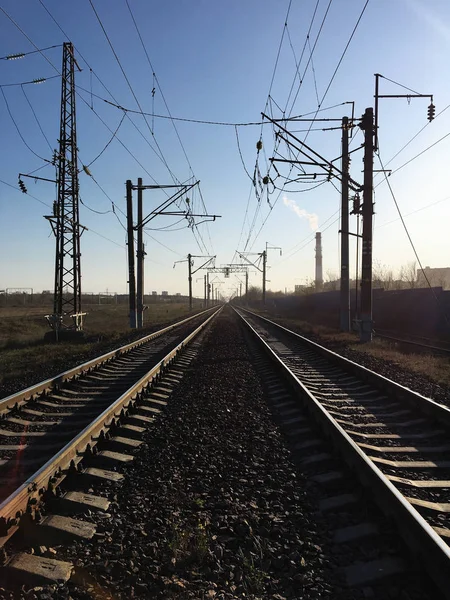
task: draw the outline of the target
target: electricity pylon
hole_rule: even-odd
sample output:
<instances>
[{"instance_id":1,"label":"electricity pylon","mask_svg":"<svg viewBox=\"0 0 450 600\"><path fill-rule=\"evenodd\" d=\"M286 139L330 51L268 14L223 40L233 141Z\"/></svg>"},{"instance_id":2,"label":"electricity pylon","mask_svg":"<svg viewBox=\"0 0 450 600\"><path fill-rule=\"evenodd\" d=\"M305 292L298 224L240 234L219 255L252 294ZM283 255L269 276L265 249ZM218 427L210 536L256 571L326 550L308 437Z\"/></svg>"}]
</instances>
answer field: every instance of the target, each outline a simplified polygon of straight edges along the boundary
<instances>
[{"instance_id":1,"label":"electricity pylon","mask_svg":"<svg viewBox=\"0 0 450 600\"><path fill-rule=\"evenodd\" d=\"M47 320L54 331L54 337L58 340L62 335L66 336L80 335L83 327L83 317L85 313L81 313L81 293L80 236L83 230L79 222L79 190L76 129L75 92L75 65L79 68L76 62L72 43L66 41L63 46L60 128L57 176L58 197L53 206L53 215L45 217L50 221L56 241L54 296L53 314L47 316Z\"/></svg>"}]
</instances>

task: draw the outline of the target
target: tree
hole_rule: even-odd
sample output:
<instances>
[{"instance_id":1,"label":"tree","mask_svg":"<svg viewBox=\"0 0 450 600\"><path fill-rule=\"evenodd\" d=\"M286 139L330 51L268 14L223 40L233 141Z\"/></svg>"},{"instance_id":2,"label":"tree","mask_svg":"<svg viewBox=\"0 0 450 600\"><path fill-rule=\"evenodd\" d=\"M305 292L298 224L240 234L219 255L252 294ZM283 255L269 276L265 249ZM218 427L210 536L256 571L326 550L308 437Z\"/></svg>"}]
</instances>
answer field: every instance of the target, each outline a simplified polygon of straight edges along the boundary
<instances>
[{"instance_id":1,"label":"tree","mask_svg":"<svg viewBox=\"0 0 450 600\"><path fill-rule=\"evenodd\" d=\"M407 288L413 289L418 287L417 277L416 272L417 274L417 265L415 260L404 265L400 268L399 277L400 280L405 283Z\"/></svg>"}]
</instances>

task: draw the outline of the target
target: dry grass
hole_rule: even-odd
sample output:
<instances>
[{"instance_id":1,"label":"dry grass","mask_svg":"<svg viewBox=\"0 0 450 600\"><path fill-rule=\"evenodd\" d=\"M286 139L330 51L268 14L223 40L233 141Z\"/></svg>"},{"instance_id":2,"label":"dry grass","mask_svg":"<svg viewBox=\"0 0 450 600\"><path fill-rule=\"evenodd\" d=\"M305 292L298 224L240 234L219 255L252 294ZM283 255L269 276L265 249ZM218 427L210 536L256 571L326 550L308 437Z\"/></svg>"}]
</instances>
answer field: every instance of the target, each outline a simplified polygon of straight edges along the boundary
<instances>
[{"instance_id":1,"label":"dry grass","mask_svg":"<svg viewBox=\"0 0 450 600\"><path fill-rule=\"evenodd\" d=\"M0 309L0 385L17 378L27 379L28 374L41 371L47 375L50 369L56 373L64 369L68 361L77 364L89 359L92 355L104 353L106 345L115 344L119 346L125 342L130 333L128 321L128 307L124 305L94 305L85 307L87 314L85 325L85 340L77 343L63 342L57 343L44 343L43 339L45 334L49 329L44 317L52 310L48 307L8 307ZM189 315L187 303L152 304L144 314L144 334L148 328L179 320Z\"/></svg>"},{"instance_id":2,"label":"dry grass","mask_svg":"<svg viewBox=\"0 0 450 600\"><path fill-rule=\"evenodd\" d=\"M403 369L426 376L441 385L445 385L450 386L450 358L443 356L435 356L427 354L418 354L402 352L394 347L391 342L380 340L375 340L370 344L359 344L348 347L355 351L367 354L379 359L388 360Z\"/></svg>"}]
</instances>

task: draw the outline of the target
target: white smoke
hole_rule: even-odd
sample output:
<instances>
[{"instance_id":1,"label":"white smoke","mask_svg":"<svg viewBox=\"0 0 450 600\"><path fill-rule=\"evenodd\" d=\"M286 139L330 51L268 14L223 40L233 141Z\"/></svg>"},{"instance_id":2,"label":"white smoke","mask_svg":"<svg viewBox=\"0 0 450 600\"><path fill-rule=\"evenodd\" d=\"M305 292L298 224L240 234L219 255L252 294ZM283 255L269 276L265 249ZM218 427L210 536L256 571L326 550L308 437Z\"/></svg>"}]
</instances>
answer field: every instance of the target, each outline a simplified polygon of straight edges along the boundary
<instances>
[{"instance_id":1,"label":"white smoke","mask_svg":"<svg viewBox=\"0 0 450 600\"><path fill-rule=\"evenodd\" d=\"M284 196L283 201L284 205L291 209L294 212L301 218L306 218L312 231L316 231L318 228L318 215L314 213L310 213L303 209L298 206L295 200L291 200Z\"/></svg>"}]
</instances>

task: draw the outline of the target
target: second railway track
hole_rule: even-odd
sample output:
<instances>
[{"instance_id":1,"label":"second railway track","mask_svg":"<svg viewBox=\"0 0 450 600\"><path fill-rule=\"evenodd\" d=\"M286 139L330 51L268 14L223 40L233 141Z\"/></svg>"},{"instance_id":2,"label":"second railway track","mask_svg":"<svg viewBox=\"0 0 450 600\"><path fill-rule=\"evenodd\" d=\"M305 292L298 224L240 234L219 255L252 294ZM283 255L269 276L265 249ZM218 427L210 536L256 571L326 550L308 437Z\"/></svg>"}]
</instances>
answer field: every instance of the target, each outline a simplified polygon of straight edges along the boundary
<instances>
[{"instance_id":1,"label":"second railway track","mask_svg":"<svg viewBox=\"0 0 450 600\"><path fill-rule=\"evenodd\" d=\"M447 501L450 487L450 446L449 442L450 414L449 409L360 366L269 320L248 311L239 311L242 317L279 363L280 373L290 377L297 394L303 398L305 407L314 417L355 471L386 513L393 516L406 541L425 564L443 589L449 590L450 576L450 505ZM339 477L340 473L331 472L326 463L333 457L320 453L320 440L306 440L315 454L317 463L323 462L324 477Z\"/></svg>"}]
</instances>

